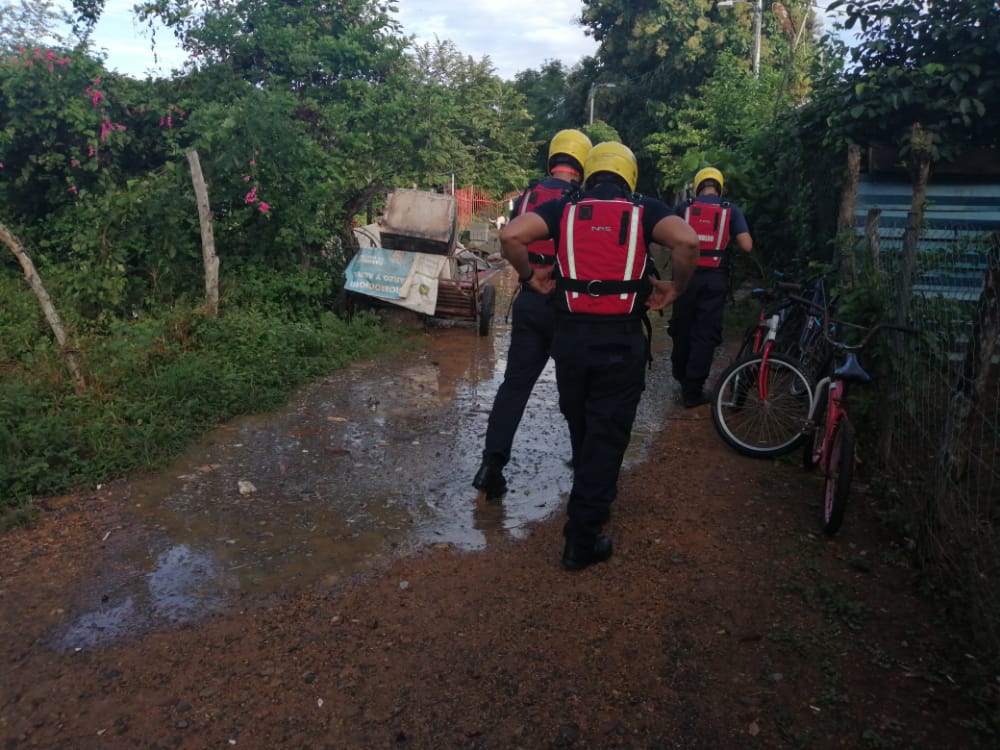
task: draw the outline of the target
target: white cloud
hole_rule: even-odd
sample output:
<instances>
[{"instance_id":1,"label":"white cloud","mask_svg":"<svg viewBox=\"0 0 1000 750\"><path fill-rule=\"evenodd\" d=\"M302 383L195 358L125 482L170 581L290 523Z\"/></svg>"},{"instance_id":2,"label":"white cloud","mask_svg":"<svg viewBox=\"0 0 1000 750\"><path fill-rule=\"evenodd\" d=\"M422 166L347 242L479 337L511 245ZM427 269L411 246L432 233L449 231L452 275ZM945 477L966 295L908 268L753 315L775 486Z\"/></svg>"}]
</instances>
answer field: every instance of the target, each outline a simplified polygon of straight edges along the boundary
<instances>
[{"instance_id":1,"label":"white cloud","mask_svg":"<svg viewBox=\"0 0 1000 750\"><path fill-rule=\"evenodd\" d=\"M547 60L559 60L569 67L596 51L597 45L576 21L583 9L579 0L550 0L541 4L538 0L509 0L505 3L494 0L399 0L398 18L406 33L414 35L419 43L433 42L435 38L451 40L460 51L477 59L488 56L500 77L511 80L517 72L531 68L537 69Z\"/></svg>"},{"instance_id":2,"label":"white cloud","mask_svg":"<svg viewBox=\"0 0 1000 750\"><path fill-rule=\"evenodd\" d=\"M399 0L397 18L405 34L414 36L419 44L450 39L461 52L478 60L488 55L496 72L501 78L512 80L516 73L530 68L537 69L547 60L561 60L568 68L595 52L597 45L577 22L582 7L579 0L549 0L543 4L536 0ZM168 29L157 27L154 44L146 25L135 21L132 12L134 0L108 0L92 38L95 49L106 52L109 69L141 78L148 73L164 76L181 67L185 58Z\"/></svg>"}]
</instances>

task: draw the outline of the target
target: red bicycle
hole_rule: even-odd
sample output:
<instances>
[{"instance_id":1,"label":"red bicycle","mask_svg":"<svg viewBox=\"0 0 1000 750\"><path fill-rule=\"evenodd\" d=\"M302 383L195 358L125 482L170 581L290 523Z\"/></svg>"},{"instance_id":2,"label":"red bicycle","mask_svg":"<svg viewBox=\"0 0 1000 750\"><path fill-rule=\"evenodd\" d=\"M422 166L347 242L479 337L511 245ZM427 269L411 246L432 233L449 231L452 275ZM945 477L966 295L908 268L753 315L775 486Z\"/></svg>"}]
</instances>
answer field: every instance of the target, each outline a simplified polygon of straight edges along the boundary
<instances>
[{"instance_id":1,"label":"red bicycle","mask_svg":"<svg viewBox=\"0 0 1000 750\"><path fill-rule=\"evenodd\" d=\"M866 385L873 379L859 362L857 354L880 330L889 329L912 333L917 332L913 328L882 323L868 329L840 321L836 325L837 330L850 329L865 332L859 344L851 345L826 335L835 352L835 364L829 373L816 384L812 406L803 433L807 437L803 454L803 462L806 468L818 467L824 478L821 518L821 526L824 533L832 537L841 527L846 510L856 461L856 434L847 412L847 385Z\"/></svg>"},{"instance_id":2,"label":"red bicycle","mask_svg":"<svg viewBox=\"0 0 1000 750\"><path fill-rule=\"evenodd\" d=\"M787 290L776 304L762 309L756 326L747 331L739 356L719 376L711 399L713 424L722 439L736 450L751 457L770 458L791 452L801 444L804 438L803 426L813 407L813 386L817 373L823 370L832 350L822 332L835 301L829 298L825 282L821 279L814 285L811 299L788 293L789 289L801 290L798 285L780 284L777 288Z\"/></svg>"}]
</instances>

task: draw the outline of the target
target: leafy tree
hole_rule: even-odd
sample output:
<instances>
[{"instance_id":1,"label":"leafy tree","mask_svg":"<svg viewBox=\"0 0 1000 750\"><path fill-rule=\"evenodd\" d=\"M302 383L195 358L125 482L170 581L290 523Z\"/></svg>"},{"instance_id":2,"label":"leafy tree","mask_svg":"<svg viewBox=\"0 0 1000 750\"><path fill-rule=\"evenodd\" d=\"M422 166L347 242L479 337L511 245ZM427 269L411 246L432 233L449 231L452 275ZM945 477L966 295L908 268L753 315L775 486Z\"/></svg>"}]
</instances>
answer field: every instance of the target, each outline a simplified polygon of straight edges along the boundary
<instances>
[{"instance_id":1,"label":"leafy tree","mask_svg":"<svg viewBox=\"0 0 1000 750\"><path fill-rule=\"evenodd\" d=\"M32 47L43 43L60 47L66 46L69 42L66 36L56 30L71 23L71 16L50 0L17 0L4 3L0 8L0 55L17 53L19 47Z\"/></svg>"},{"instance_id":2,"label":"leafy tree","mask_svg":"<svg viewBox=\"0 0 1000 750\"><path fill-rule=\"evenodd\" d=\"M890 0L850 0L832 3L831 8L843 7L846 14L845 28L855 30L861 42L851 50L851 62L842 84L831 91L832 99L840 98L840 107L831 107L829 123L840 137L860 142L881 141L906 145L912 124L919 122L925 132L933 134L934 156L951 156L974 141L981 145L998 143L997 129L990 115L1000 108L1000 72L995 64L1000 48L1000 6L993 0L915 0L903 4Z\"/></svg>"},{"instance_id":3,"label":"leafy tree","mask_svg":"<svg viewBox=\"0 0 1000 750\"><path fill-rule=\"evenodd\" d=\"M804 73L812 58L812 13L805 4L781 7L788 19L769 12L762 17L760 81L752 81L749 72L751 62L753 6L745 3L719 9L713 0L585 0L581 20L600 43L590 82L615 82L614 95L605 99L605 118L635 150L640 161L640 189L649 192L674 193L682 176L699 161L716 160L778 115L790 96L800 100L807 94ZM787 34L791 18L799 19ZM703 96L713 98L706 108ZM732 138L734 129L743 137Z\"/></svg>"},{"instance_id":4,"label":"leafy tree","mask_svg":"<svg viewBox=\"0 0 1000 750\"><path fill-rule=\"evenodd\" d=\"M649 133L661 129L658 119L664 110L674 110L686 93L695 89L711 74L711 54L723 46L734 27L732 17L722 18L710 0L585 0L581 19L599 43L597 80L616 83L614 109L604 118L621 132L626 143L639 145Z\"/></svg>"},{"instance_id":5,"label":"leafy tree","mask_svg":"<svg viewBox=\"0 0 1000 750\"><path fill-rule=\"evenodd\" d=\"M546 60L538 70L528 69L517 73L515 77L514 88L524 96L526 109L530 118L530 123L540 130L555 132L575 126L579 119L576 113L567 112L567 92L569 71L560 60Z\"/></svg>"},{"instance_id":6,"label":"leafy tree","mask_svg":"<svg viewBox=\"0 0 1000 750\"><path fill-rule=\"evenodd\" d=\"M0 191L3 215L23 228L42 222L49 214L73 203L80 191L98 189L102 180L116 178L119 156L130 138L122 97L128 102L129 82L107 73L99 62L85 55L52 48L33 47L25 49L0 61L0 159L2 165Z\"/></svg>"},{"instance_id":7,"label":"leafy tree","mask_svg":"<svg viewBox=\"0 0 1000 750\"><path fill-rule=\"evenodd\" d=\"M524 165L530 160L534 147L531 141L531 130L523 126L529 115L524 107L525 99L516 86L497 77L488 58L477 61L459 51L452 42L446 40L415 47L412 55L413 75L417 85L416 96L410 95L418 115L410 127L416 126L424 143L422 150L425 184L441 182L444 175L454 172L458 184L475 184L500 195L523 186L528 178Z\"/></svg>"},{"instance_id":8,"label":"leafy tree","mask_svg":"<svg viewBox=\"0 0 1000 750\"><path fill-rule=\"evenodd\" d=\"M659 192L677 195L690 180L696 170L705 165L716 166L726 174L730 193L739 183L738 174L748 169L746 145L773 117L775 95L780 83L781 73L771 68L764 69L759 78L753 78L732 53L724 52L719 55L715 74L692 95L684 98L684 105L675 111L661 110L661 120L667 128L648 135L643 144L644 150L654 159Z\"/></svg>"}]
</instances>

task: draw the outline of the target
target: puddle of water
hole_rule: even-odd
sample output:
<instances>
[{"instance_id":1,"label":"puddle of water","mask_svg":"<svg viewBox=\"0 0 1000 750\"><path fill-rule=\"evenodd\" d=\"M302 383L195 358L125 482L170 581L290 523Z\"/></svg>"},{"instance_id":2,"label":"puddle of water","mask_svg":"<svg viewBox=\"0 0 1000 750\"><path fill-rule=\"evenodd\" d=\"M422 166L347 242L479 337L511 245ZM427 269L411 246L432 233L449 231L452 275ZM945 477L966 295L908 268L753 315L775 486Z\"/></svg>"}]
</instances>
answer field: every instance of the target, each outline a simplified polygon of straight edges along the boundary
<instances>
[{"instance_id":1,"label":"puddle of water","mask_svg":"<svg viewBox=\"0 0 1000 750\"><path fill-rule=\"evenodd\" d=\"M127 635L192 620L223 607L236 596L265 597L318 585L326 586L370 568L401 547L444 542L469 551L525 535L529 525L561 511L571 486L568 435L558 404L553 363L549 363L536 386L513 445L513 458L505 471L510 489L501 503L478 502L470 481L479 464L488 415L505 369L510 327L504 317L513 291L513 275L505 272L493 279L499 293L493 335L481 338L472 326L427 329L425 350L350 366L302 389L282 411L238 419L212 432L162 473L129 482L128 491L137 516L153 530L139 539L120 534L109 561L100 564L100 597L94 584L80 588L102 604L81 613L57 638L62 648L86 648ZM626 465L643 460L649 444L674 408L675 393L665 350L666 317L654 316L654 363L637 416Z\"/></svg>"}]
</instances>

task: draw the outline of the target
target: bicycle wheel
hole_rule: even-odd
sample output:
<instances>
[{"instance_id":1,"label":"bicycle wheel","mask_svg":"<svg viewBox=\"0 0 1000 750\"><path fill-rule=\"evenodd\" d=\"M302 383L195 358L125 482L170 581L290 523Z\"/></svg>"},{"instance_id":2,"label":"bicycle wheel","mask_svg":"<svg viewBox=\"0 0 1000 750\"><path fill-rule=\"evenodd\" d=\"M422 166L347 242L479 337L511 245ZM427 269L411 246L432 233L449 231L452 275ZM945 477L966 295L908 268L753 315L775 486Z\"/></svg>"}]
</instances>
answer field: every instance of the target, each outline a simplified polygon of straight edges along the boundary
<instances>
[{"instance_id":1,"label":"bicycle wheel","mask_svg":"<svg viewBox=\"0 0 1000 750\"><path fill-rule=\"evenodd\" d=\"M822 516L822 528L825 535L832 536L839 530L843 521L852 482L855 456L855 433L853 427L845 416L834 428L831 438L829 462L825 476Z\"/></svg>"},{"instance_id":2,"label":"bicycle wheel","mask_svg":"<svg viewBox=\"0 0 1000 750\"><path fill-rule=\"evenodd\" d=\"M813 469L817 463L816 454L824 437L827 418L827 389L823 388L816 400L812 430L804 435L802 462L805 469Z\"/></svg>"},{"instance_id":3,"label":"bicycle wheel","mask_svg":"<svg viewBox=\"0 0 1000 750\"><path fill-rule=\"evenodd\" d=\"M766 359L758 354L734 363L721 374L712 397L712 414L714 426L726 443L745 456L766 458L787 454L800 445L803 439L803 433L814 398L811 381L791 359L772 352Z\"/></svg>"}]
</instances>

